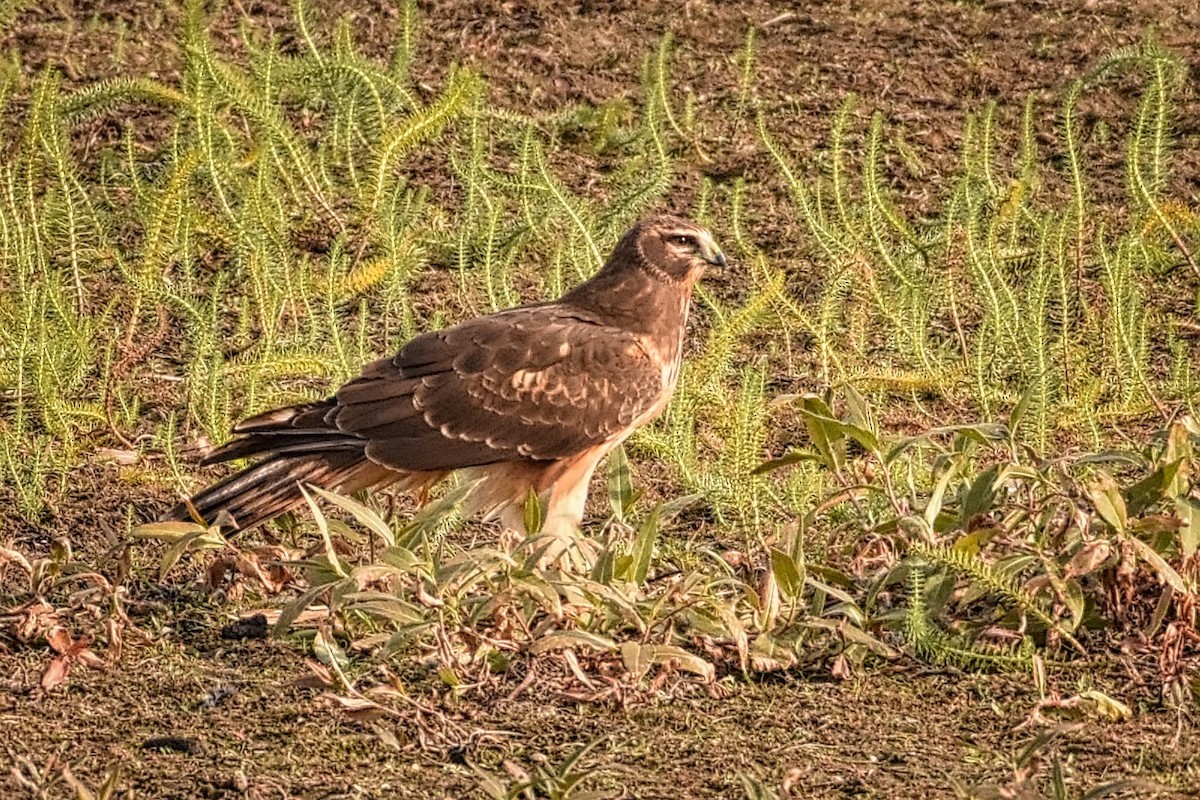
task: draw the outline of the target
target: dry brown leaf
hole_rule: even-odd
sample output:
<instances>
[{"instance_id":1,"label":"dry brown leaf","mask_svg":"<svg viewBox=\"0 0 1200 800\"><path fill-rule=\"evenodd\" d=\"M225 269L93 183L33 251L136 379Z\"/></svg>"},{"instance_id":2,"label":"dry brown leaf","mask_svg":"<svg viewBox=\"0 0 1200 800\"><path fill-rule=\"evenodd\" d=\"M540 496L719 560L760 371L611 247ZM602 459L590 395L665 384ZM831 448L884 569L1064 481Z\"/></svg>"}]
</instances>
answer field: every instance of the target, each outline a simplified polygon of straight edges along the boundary
<instances>
[{"instance_id":1,"label":"dry brown leaf","mask_svg":"<svg viewBox=\"0 0 1200 800\"><path fill-rule=\"evenodd\" d=\"M58 610L44 601L35 601L18 610L18 617L19 621L14 627L13 631L17 638L24 643L28 643L42 637L43 633L53 627L57 618Z\"/></svg>"},{"instance_id":2,"label":"dry brown leaf","mask_svg":"<svg viewBox=\"0 0 1200 800\"><path fill-rule=\"evenodd\" d=\"M102 670L107 666L107 662L90 648L84 648L77 653L76 657L88 667L97 670Z\"/></svg>"},{"instance_id":3,"label":"dry brown leaf","mask_svg":"<svg viewBox=\"0 0 1200 800\"><path fill-rule=\"evenodd\" d=\"M232 559L227 556L221 556L216 558L211 561L206 569L205 580L206 589L213 591L220 585L226 573L232 566Z\"/></svg>"},{"instance_id":4,"label":"dry brown leaf","mask_svg":"<svg viewBox=\"0 0 1200 800\"><path fill-rule=\"evenodd\" d=\"M124 626L123 622L115 617L109 617L106 622L108 645L106 653L107 659L110 664L116 663L120 658L123 647L123 638Z\"/></svg>"},{"instance_id":5,"label":"dry brown leaf","mask_svg":"<svg viewBox=\"0 0 1200 800\"><path fill-rule=\"evenodd\" d=\"M295 681L295 685L304 688L324 689L334 687L336 683L329 668L319 662L312 659L307 659L306 663L309 668L310 672L302 676Z\"/></svg>"},{"instance_id":6,"label":"dry brown leaf","mask_svg":"<svg viewBox=\"0 0 1200 800\"><path fill-rule=\"evenodd\" d=\"M361 697L346 697L330 693L326 693L320 696L322 700L336 707L353 720L359 722L369 722L387 716L390 712L383 706Z\"/></svg>"},{"instance_id":7,"label":"dry brown leaf","mask_svg":"<svg viewBox=\"0 0 1200 800\"><path fill-rule=\"evenodd\" d=\"M850 663L845 654L839 654L835 659L831 669L831 674L835 679L844 681L852 677L853 672Z\"/></svg>"},{"instance_id":8,"label":"dry brown leaf","mask_svg":"<svg viewBox=\"0 0 1200 800\"><path fill-rule=\"evenodd\" d=\"M422 583L417 583L417 597L419 601L427 606L432 607L439 608L445 605L444 601L429 594Z\"/></svg>"},{"instance_id":9,"label":"dry brown leaf","mask_svg":"<svg viewBox=\"0 0 1200 800\"><path fill-rule=\"evenodd\" d=\"M64 682L69 672L71 659L68 655L62 654L53 658L41 676L40 684L43 691L48 692L52 691L58 686Z\"/></svg>"},{"instance_id":10,"label":"dry brown leaf","mask_svg":"<svg viewBox=\"0 0 1200 800\"><path fill-rule=\"evenodd\" d=\"M787 771L781 784L781 788L784 798L791 798L793 789L802 786L805 780L805 774L800 768L792 767Z\"/></svg>"},{"instance_id":11,"label":"dry brown leaf","mask_svg":"<svg viewBox=\"0 0 1200 800\"><path fill-rule=\"evenodd\" d=\"M302 611L293 621L291 627L312 627L329 618L329 606L315 604ZM282 609L274 608L266 608L243 612L242 617L244 619L259 614L263 615L269 624L273 626L278 623L282 613Z\"/></svg>"},{"instance_id":12,"label":"dry brown leaf","mask_svg":"<svg viewBox=\"0 0 1200 800\"><path fill-rule=\"evenodd\" d=\"M251 552L243 552L234 560L234 566L238 573L247 578L257 581L265 587L270 588L270 580L258 562L257 557Z\"/></svg>"},{"instance_id":13,"label":"dry brown leaf","mask_svg":"<svg viewBox=\"0 0 1200 800\"><path fill-rule=\"evenodd\" d=\"M1113 546L1106 540L1097 540L1085 544L1072 558L1065 569L1065 577L1075 577L1088 575L1095 571L1108 561L1113 553Z\"/></svg>"},{"instance_id":14,"label":"dry brown leaf","mask_svg":"<svg viewBox=\"0 0 1200 800\"><path fill-rule=\"evenodd\" d=\"M278 593L295 579L293 572L280 562L289 560L292 556L283 547L272 545L263 545L255 548L251 551L259 563L265 576L264 584L271 593Z\"/></svg>"},{"instance_id":15,"label":"dry brown leaf","mask_svg":"<svg viewBox=\"0 0 1200 800\"><path fill-rule=\"evenodd\" d=\"M8 563L15 563L28 575L32 574L33 569L32 566L25 556L17 551L7 548L0 548L0 565Z\"/></svg>"},{"instance_id":16,"label":"dry brown leaf","mask_svg":"<svg viewBox=\"0 0 1200 800\"><path fill-rule=\"evenodd\" d=\"M571 672L578 681L590 690L597 690L596 685L584 672L581 668L578 660L573 650L568 648L561 651L561 654Z\"/></svg>"},{"instance_id":17,"label":"dry brown leaf","mask_svg":"<svg viewBox=\"0 0 1200 800\"><path fill-rule=\"evenodd\" d=\"M55 624L46 634L46 638L47 642L57 653L66 655L69 654L74 655L70 652L74 644L74 639L64 627Z\"/></svg>"},{"instance_id":18,"label":"dry brown leaf","mask_svg":"<svg viewBox=\"0 0 1200 800\"><path fill-rule=\"evenodd\" d=\"M730 566L736 568L744 566L748 563L748 559L744 553L734 550L726 550L721 552L720 557Z\"/></svg>"},{"instance_id":19,"label":"dry brown leaf","mask_svg":"<svg viewBox=\"0 0 1200 800\"><path fill-rule=\"evenodd\" d=\"M138 452L132 450L102 447L95 450L98 461L112 463L122 466L128 466L138 463L140 457Z\"/></svg>"},{"instance_id":20,"label":"dry brown leaf","mask_svg":"<svg viewBox=\"0 0 1200 800\"><path fill-rule=\"evenodd\" d=\"M388 683L386 684L380 684L367 688L364 692L364 694L386 698L391 698L406 699L407 695L402 689L394 683Z\"/></svg>"}]
</instances>

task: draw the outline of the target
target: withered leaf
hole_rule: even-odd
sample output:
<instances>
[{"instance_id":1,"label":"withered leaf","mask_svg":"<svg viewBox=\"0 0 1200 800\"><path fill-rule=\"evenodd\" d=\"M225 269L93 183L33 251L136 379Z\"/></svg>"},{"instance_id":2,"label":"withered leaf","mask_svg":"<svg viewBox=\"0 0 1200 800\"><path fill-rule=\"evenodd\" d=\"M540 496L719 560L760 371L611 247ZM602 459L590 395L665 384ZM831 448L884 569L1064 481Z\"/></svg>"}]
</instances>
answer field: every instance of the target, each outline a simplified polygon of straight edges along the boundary
<instances>
[{"instance_id":1,"label":"withered leaf","mask_svg":"<svg viewBox=\"0 0 1200 800\"><path fill-rule=\"evenodd\" d=\"M1096 540L1084 544L1071 559L1067 566L1065 573L1067 577L1075 577L1089 575L1105 564L1113 554L1113 547L1107 540Z\"/></svg>"},{"instance_id":2,"label":"withered leaf","mask_svg":"<svg viewBox=\"0 0 1200 800\"><path fill-rule=\"evenodd\" d=\"M58 686L64 682L69 672L71 657L67 655L60 655L51 660L41 677L40 684L42 689L46 692L52 691Z\"/></svg>"},{"instance_id":3,"label":"withered leaf","mask_svg":"<svg viewBox=\"0 0 1200 800\"><path fill-rule=\"evenodd\" d=\"M325 693L320 698L338 708L354 721L361 722L369 722L389 714L388 710L376 703L361 697L346 697L330 693Z\"/></svg>"}]
</instances>

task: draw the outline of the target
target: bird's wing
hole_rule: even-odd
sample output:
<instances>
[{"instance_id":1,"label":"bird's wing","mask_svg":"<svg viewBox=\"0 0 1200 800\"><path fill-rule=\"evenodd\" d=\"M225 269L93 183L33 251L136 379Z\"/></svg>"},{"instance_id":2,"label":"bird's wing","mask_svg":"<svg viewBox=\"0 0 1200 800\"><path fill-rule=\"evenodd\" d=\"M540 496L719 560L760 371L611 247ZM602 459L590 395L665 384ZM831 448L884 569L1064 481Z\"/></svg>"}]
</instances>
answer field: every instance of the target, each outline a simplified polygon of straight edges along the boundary
<instances>
[{"instance_id":1,"label":"bird's wing","mask_svg":"<svg viewBox=\"0 0 1200 800\"><path fill-rule=\"evenodd\" d=\"M605 324L585 312L559 305L542 305L511 310L419 336L406 344L394 358L376 361L337 392L336 403L324 417L341 431L366 440L367 457L382 465L403 471L449 470L524 458L546 460L566 458L628 432L663 399L663 365L655 363L633 334Z\"/></svg>"}]
</instances>

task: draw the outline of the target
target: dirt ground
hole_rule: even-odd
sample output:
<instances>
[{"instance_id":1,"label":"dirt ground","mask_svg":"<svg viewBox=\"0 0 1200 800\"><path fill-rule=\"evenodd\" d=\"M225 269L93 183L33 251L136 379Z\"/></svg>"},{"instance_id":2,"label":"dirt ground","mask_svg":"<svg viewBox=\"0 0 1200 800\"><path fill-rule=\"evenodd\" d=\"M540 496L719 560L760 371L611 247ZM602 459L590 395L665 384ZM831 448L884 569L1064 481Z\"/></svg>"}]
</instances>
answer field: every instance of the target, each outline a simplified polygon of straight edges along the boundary
<instances>
[{"instance_id":1,"label":"dirt ground","mask_svg":"<svg viewBox=\"0 0 1200 800\"><path fill-rule=\"evenodd\" d=\"M743 797L739 775L754 776L803 798L951 798L958 787L1014 782L1016 756L1038 729L1019 729L1036 697L1026 680L929 672L909 663L835 683L811 675L733 684L729 697L642 698L623 706L574 704L537 685L514 699L465 699L446 712L480 736L466 747L435 756L392 751L376 728L344 718L295 681L305 673L304 655L285 641L229 643L216 632L240 611L236 605L209 606L186 593L159 601L149 555L129 591L146 605L119 665L101 672L75 668L67 684L45 698L36 694L47 653L0 648L0 720L7 757L43 766L52 756L94 787L116 765L137 797L363 798L480 796L473 764L503 774L505 758L526 768L560 763L581 745L603 737L582 763L596 772L585 786L618 798ZM1200 4L1162 0L1051 2L586 2L450 2L421 3L416 72L420 81L440 87L451 61L469 65L486 77L495 103L539 111L624 97L638 104L640 68L668 31L674 33L673 83L702 109L703 152L681 152L676 207L689 208L702 175L725 183L744 175L763 187L773 162L731 112L741 100L736 59L751 25L758 31L757 77L751 90L790 152L807 153L823 146L832 115L851 91L860 97L854 119L860 134L872 110L885 109L891 130L920 156L921 166L897 165L893 183L907 211L930 213L953 170L965 116L995 98L1002 119L1016 121L1024 97L1032 92L1044 117L1053 117L1064 88L1114 47L1135 44L1149 32L1200 70ZM54 63L75 86L130 72L176 79L178 11L148 2L34 2L0 39L0 50L30 73ZM1073 720L1030 767L1044 777L1054 756L1075 796L1100 783L1129 776L1155 780L1171 790L1163 796L1200 796L1200 737L1192 723L1117 682L1110 690L1140 699L1132 721ZM45 523L33 529L0 507L0 540L35 553L66 532L81 551L102 552L123 523L126 503L162 504L166 490L125 486L104 466L82 469ZM239 22L296 41L291 13L280 3L233 0L213 8L213 33L226 52L239 52ZM387 53L398 13L390 3L340 0L313 11L317 30L345 12L367 53ZM1193 79L1179 93L1174 181L1194 206L1200 174L1200 111ZM756 197L749 229L774 259L800 259L806 249L777 218L789 212L767 195ZM1088 150L1113 171L1098 200L1120 203L1119 152L1106 160L1098 140ZM1084 107L1085 119L1102 116L1104 103L1129 104L1118 86ZM24 797L21 785L0 775L3 797ZM145 746L163 736L191 743L167 750ZM72 796L61 781L46 788L46 797Z\"/></svg>"},{"instance_id":2,"label":"dirt ground","mask_svg":"<svg viewBox=\"0 0 1200 800\"><path fill-rule=\"evenodd\" d=\"M946 674L908 665L837 682L802 676L739 684L722 700L704 694L640 699L624 707L571 703L535 685L517 699L470 700L446 706L443 713L476 732L478 739L442 753L395 752L379 734L384 729L400 739L417 733L401 724L350 722L315 698L318 694L295 684L308 670L293 645L277 641L231 643L218 637L213 614L180 604L152 632L153 641L130 649L117 669L73 673L67 689L32 702L27 694L45 665L40 653L5 658L10 691L0 696L0 725L19 734L7 742L9 752L43 761L55 752L82 778L98 779L118 764L138 797L257 798L454 798L479 796L477 767L504 775L504 759L531 768L563 761L582 745L599 740L582 765L592 773L583 787L607 797L661 799L745 797L739 776L755 776L773 785L790 784L793 798L918 798L954 796L954 788L1012 781L1019 751L1034 737L1034 730L1013 730L1032 708L1034 696L1023 679ZM1044 773L1048 759L1060 758L1070 786L1080 789L1136 775L1174 788L1176 792L1124 796L1196 797L1186 787L1200 785L1200 737L1173 714L1150 712L1123 723L1060 719L1059 735L1030 767ZM167 738L175 749L152 747Z\"/></svg>"}]
</instances>

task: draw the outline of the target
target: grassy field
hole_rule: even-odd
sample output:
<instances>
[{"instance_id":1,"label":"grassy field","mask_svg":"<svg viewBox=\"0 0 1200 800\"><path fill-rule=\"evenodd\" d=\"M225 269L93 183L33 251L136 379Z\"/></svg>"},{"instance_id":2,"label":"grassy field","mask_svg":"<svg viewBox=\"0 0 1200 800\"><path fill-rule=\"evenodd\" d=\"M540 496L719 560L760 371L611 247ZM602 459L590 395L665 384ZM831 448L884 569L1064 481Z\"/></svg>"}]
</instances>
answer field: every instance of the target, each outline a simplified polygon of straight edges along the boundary
<instances>
[{"instance_id":1,"label":"grassy field","mask_svg":"<svg viewBox=\"0 0 1200 800\"><path fill-rule=\"evenodd\" d=\"M2 6L0 238L0 667L10 677L0 716L10 729L8 793L33 797L1195 797L1200 512L1197 398L1200 208L1194 28L1200 14L1158 3L1070 8L934 3L804 11L774 5L658 7L307 4L110 4L82 11L15 2ZM317 497L312 511L231 541L200 525L146 523L220 473L194 462L242 416L320 396L420 331L561 292L590 274L629 223L664 210L710 225L733 263L700 286L683 380L668 412L612 457L594 485L585 529L598 555L569 573L496 549L496 529L458 515L454 485L421 509L408 497Z\"/></svg>"}]
</instances>

